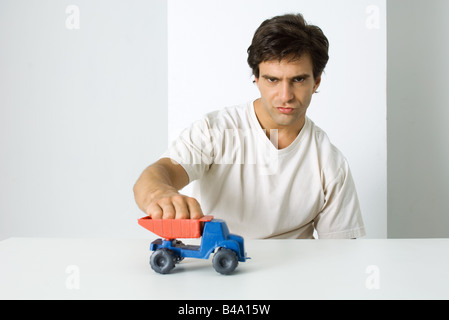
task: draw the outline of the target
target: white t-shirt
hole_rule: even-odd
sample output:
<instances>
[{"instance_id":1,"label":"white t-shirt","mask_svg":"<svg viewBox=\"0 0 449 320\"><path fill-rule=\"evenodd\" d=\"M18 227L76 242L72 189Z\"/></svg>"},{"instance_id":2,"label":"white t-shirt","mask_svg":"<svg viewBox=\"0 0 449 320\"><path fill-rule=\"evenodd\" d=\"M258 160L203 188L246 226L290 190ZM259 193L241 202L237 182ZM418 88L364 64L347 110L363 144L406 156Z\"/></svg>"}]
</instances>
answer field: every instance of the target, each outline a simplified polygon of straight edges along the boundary
<instances>
[{"instance_id":1,"label":"white t-shirt","mask_svg":"<svg viewBox=\"0 0 449 320\"><path fill-rule=\"evenodd\" d=\"M274 144L277 140L275 131L270 132L270 140L257 120L252 100L244 105L227 108L210 113L184 130L161 158L171 158L183 166L187 173L191 182L195 181L194 196L200 203L204 214L210 214L225 220L231 232L249 238L313 238L314 227L319 238L357 238L365 235L361 212L354 184L347 161L339 150L331 144L326 134L307 117L303 128L297 137L288 147L278 150Z\"/></svg>"}]
</instances>

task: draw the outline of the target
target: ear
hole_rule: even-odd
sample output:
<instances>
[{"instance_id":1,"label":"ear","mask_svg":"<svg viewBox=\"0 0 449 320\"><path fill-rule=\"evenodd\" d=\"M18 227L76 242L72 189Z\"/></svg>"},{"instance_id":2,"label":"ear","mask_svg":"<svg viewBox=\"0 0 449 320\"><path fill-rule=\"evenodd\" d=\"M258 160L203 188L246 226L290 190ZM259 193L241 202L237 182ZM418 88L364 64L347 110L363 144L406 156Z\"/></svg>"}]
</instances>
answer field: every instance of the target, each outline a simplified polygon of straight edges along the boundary
<instances>
[{"instance_id":1,"label":"ear","mask_svg":"<svg viewBox=\"0 0 449 320\"><path fill-rule=\"evenodd\" d=\"M321 73L315 80L315 84L313 88L313 93L317 93L316 92L320 85L321 81Z\"/></svg>"},{"instance_id":2,"label":"ear","mask_svg":"<svg viewBox=\"0 0 449 320\"><path fill-rule=\"evenodd\" d=\"M259 82L259 78L255 76L254 77L253 83L257 85L258 87Z\"/></svg>"}]
</instances>

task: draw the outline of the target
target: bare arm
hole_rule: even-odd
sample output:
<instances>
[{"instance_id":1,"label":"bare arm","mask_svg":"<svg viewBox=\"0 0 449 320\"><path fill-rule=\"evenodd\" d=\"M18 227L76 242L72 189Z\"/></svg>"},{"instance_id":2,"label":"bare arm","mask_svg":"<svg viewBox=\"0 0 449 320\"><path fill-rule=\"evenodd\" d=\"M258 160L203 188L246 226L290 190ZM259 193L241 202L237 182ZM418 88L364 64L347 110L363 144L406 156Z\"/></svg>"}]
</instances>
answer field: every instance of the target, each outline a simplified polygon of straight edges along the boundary
<instances>
[{"instance_id":1,"label":"bare arm","mask_svg":"<svg viewBox=\"0 0 449 320\"><path fill-rule=\"evenodd\" d=\"M196 199L181 194L177 191L185 187L189 182L189 178L184 168L180 165L167 158L164 158L159 160L145 169L135 184L133 189L136 202L139 208L154 219L162 218L167 219L173 219L190 218L194 219L202 217L203 215L200 205Z\"/></svg>"}]
</instances>

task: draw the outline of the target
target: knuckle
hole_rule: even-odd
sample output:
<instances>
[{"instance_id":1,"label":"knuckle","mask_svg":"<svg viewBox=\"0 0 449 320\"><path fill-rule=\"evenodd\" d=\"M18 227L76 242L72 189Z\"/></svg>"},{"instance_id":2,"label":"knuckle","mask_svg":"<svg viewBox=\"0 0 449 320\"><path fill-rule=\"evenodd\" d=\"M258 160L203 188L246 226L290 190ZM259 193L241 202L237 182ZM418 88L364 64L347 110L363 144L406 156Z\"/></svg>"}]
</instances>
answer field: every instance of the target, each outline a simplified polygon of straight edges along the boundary
<instances>
[{"instance_id":1,"label":"knuckle","mask_svg":"<svg viewBox=\"0 0 449 320\"><path fill-rule=\"evenodd\" d=\"M176 219L188 219L189 217L189 213L184 211L180 211L182 212L177 212L176 215Z\"/></svg>"},{"instance_id":2,"label":"knuckle","mask_svg":"<svg viewBox=\"0 0 449 320\"><path fill-rule=\"evenodd\" d=\"M193 218L199 219L200 218L204 216L202 211L201 210L200 208L199 210L194 212L193 214Z\"/></svg>"},{"instance_id":3,"label":"knuckle","mask_svg":"<svg viewBox=\"0 0 449 320\"><path fill-rule=\"evenodd\" d=\"M199 207L199 203L198 202L195 198L189 197L185 200L187 201L189 205L198 205Z\"/></svg>"},{"instance_id":4,"label":"knuckle","mask_svg":"<svg viewBox=\"0 0 449 320\"><path fill-rule=\"evenodd\" d=\"M162 213L160 212L149 212L148 215L153 219L161 219L162 215Z\"/></svg>"},{"instance_id":5,"label":"knuckle","mask_svg":"<svg viewBox=\"0 0 449 320\"><path fill-rule=\"evenodd\" d=\"M164 211L163 215L163 219L173 219L175 218L175 214L174 212L170 210L171 211Z\"/></svg>"},{"instance_id":6,"label":"knuckle","mask_svg":"<svg viewBox=\"0 0 449 320\"><path fill-rule=\"evenodd\" d=\"M175 212L174 207L170 204L172 203L166 203L166 204L162 206L162 212L163 210L162 217L164 219L173 219L175 216Z\"/></svg>"},{"instance_id":7,"label":"knuckle","mask_svg":"<svg viewBox=\"0 0 449 320\"><path fill-rule=\"evenodd\" d=\"M173 202L180 203L184 202L184 199L185 197L181 195L175 195L171 197L171 201Z\"/></svg>"},{"instance_id":8,"label":"knuckle","mask_svg":"<svg viewBox=\"0 0 449 320\"><path fill-rule=\"evenodd\" d=\"M145 213L153 219L157 219L160 218L162 213L160 207L154 204L150 204L145 210Z\"/></svg>"}]
</instances>

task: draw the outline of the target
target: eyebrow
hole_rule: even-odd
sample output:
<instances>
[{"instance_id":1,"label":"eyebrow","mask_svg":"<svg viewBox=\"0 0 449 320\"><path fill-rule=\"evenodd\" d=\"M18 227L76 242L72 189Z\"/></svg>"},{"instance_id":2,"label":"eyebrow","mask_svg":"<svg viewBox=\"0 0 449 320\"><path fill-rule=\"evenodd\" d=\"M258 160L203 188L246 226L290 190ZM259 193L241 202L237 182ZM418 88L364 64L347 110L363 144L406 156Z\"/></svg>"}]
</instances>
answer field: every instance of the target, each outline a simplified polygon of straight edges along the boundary
<instances>
[{"instance_id":1,"label":"eyebrow","mask_svg":"<svg viewBox=\"0 0 449 320\"><path fill-rule=\"evenodd\" d=\"M311 75L309 74L300 74L302 75L297 75L290 78L287 78L290 80L300 78L307 79L311 77ZM279 78L275 76L272 76L268 74L265 74L261 76L265 79L278 79L279 81Z\"/></svg>"}]
</instances>

